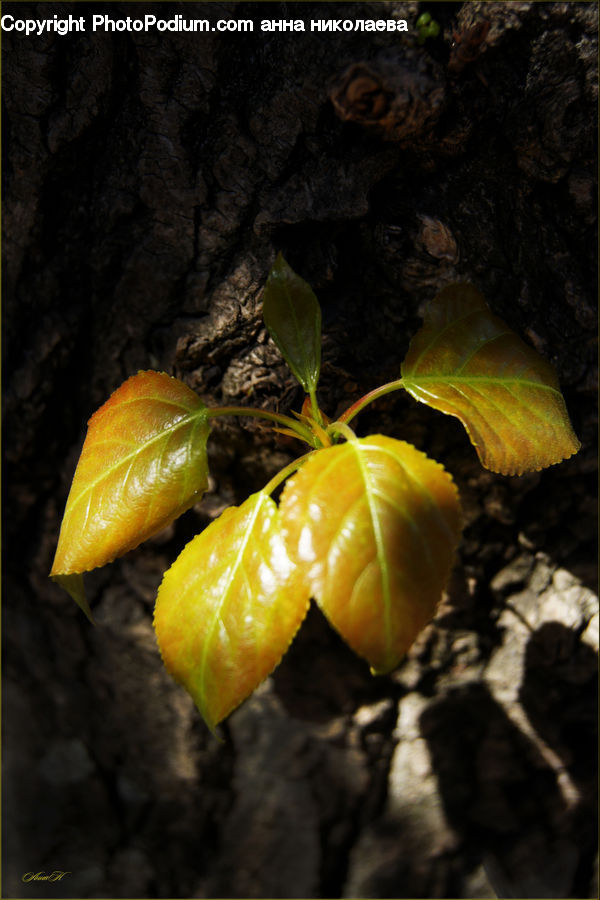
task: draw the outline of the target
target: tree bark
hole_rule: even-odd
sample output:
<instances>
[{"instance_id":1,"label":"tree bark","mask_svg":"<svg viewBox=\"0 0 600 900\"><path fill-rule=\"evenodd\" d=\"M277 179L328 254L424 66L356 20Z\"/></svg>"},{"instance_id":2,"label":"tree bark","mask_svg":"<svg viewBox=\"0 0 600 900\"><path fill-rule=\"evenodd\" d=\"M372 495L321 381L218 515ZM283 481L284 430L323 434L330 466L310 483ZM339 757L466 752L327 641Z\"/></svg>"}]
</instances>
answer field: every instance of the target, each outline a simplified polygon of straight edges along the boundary
<instances>
[{"instance_id":1,"label":"tree bark","mask_svg":"<svg viewBox=\"0 0 600 900\"><path fill-rule=\"evenodd\" d=\"M14 897L585 897L594 896L598 610L596 596L596 217L597 3L443 3L430 6L442 34L417 44L418 2L289 4L5 3L2 11L19 19L86 17L86 32L3 35L4 521L3 679L4 895ZM188 540L231 503L239 503L293 457L296 449L257 422L218 420L210 441L211 490L170 529L87 580L96 629L48 577L69 485L90 415L127 376L150 367L179 375L208 402L300 410L303 397L261 324L261 289L278 250L313 287L322 305L324 342L319 401L330 417L397 373L425 303L447 282L469 280L484 292L490 307L555 365L582 451L558 467L512 479L482 470L460 424L395 393L362 412L357 429L406 439L444 464L457 480L465 510L464 534L451 584L438 613L393 675L374 678L313 609L275 674L224 724L222 744L207 733L191 701L163 670L152 632L152 605L162 574ZM91 31L91 15L254 21L253 32ZM408 31L311 31L310 20L361 21L407 19ZM303 32L262 31L261 20L302 21ZM58 885L23 875L67 871Z\"/></svg>"}]
</instances>

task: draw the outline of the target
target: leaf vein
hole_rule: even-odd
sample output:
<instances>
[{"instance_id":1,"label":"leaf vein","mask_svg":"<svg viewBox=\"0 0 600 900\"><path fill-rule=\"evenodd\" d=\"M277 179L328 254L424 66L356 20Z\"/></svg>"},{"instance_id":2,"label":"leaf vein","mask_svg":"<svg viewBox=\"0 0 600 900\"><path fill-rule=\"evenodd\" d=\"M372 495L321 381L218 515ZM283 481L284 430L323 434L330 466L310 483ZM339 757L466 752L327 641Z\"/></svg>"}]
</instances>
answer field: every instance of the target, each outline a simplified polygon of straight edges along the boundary
<instances>
[{"instance_id":1,"label":"leaf vein","mask_svg":"<svg viewBox=\"0 0 600 900\"><path fill-rule=\"evenodd\" d=\"M466 359L461 363L460 367L456 370L455 375L458 376L460 372L462 372L472 359L478 355L482 350L495 341L507 335L509 336L513 334L510 330L506 330L496 334L493 337L489 337L477 346L468 354Z\"/></svg>"},{"instance_id":2,"label":"leaf vein","mask_svg":"<svg viewBox=\"0 0 600 900\"><path fill-rule=\"evenodd\" d=\"M227 580L221 593L220 599L212 611L211 620L206 632L203 644L199 672L199 684L202 697L205 697L205 676L208 660L209 647L212 641L218 622L222 620L222 610L227 599L237 570L242 567L243 557L251 537L260 510L263 504L264 496L260 495L255 499L255 508L246 527L233 565L228 566Z\"/></svg>"},{"instance_id":3,"label":"leaf vein","mask_svg":"<svg viewBox=\"0 0 600 900\"><path fill-rule=\"evenodd\" d=\"M364 445L360 446L353 441L348 443L354 450L361 472L368 504L376 550L376 556L382 579L382 598L384 609L384 627L386 644L389 651L392 642L391 627L391 597L390 576L385 551L385 545L381 528L381 524L372 492L373 488L371 481L372 476L365 464L362 452Z\"/></svg>"},{"instance_id":4,"label":"leaf vein","mask_svg":"<svg viewBox=\"0 0 600 900\"><path fill-rule=\"evenodd\" d=\"M131 452L106 469L95 479L87 484L83 490L75 497L70 505L72 512L75 508L88 493L93 491L98 484L107 479L120 468L128 464L132 465L136 460L139 454L158 442L167 440L179 430L198 418L201 423L207 421L201 416L202 410L199 411L191 415L181 419L176 423L161 431L141 445L136 445L136 449Z\"/></svg>"},{"instance_id":5,"label":"leaf vein","mask_svg":"<svg viewBox=\"0 0 600 900\"><path fill-rule=\"evenodd\" d=\"M422 359L439 341L446 333L449 329L458 323L480 313L481 309L471 310L453 319L445 324L440 331L435 331L431 340L423 349L412 364L411 371L415 372Z\"/></svg>"}]
</instances>

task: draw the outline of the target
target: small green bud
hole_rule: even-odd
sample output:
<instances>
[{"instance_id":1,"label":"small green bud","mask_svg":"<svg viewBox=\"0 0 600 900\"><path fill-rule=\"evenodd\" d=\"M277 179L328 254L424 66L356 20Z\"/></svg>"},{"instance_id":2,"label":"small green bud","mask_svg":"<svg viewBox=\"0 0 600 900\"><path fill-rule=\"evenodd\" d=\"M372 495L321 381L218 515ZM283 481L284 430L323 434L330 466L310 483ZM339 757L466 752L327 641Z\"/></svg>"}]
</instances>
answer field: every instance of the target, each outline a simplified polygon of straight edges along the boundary
<instances>
[{"instance_id":1,"label":"small green bud","mask_svg":"<svg viewBox=\"0 0 600 900\"><path fill-rule=\"evenodd\" d=\"M416 21L416 25L418 29L417 43L420 45L424 44L425 40L430 37L437 37L440 32L440 26L436 21L432 19L430 13L426 12L420 15Z\"/></svg>"}]
</instances>

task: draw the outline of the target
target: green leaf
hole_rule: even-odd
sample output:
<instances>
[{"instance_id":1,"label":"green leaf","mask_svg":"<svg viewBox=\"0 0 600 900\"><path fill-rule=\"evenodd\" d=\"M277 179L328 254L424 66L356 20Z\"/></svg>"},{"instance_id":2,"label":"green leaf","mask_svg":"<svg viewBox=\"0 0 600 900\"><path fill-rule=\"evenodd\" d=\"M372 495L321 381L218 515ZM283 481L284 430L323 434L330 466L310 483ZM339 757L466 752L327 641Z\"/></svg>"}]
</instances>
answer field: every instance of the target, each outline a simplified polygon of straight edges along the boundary
<instances>
[{"instance_id":1,"label":"green leaf","mask_svg":"<svg viewBox=\"0 0 600 900\"><path fill-rule=\"evenodd\" d=\"M403 386L418 400L438 410L457 417L465 427L483 465L493 471L508 475L517 475L557 463L577 452L581 446L572 428L556 376L551 366L489 310L481 294L470 284L454 284L446 287L436 296L426 311L423 326L413 339L402 367Z\"/></svg>"},{"instance_id":2,"label":"green leaf","mask_svg":"<svg viewBox=\"0 0 600 900\"><path fill-rule=\"evenodd\" d=\"M421 629L433 615L450 572L460 533L460 508L456 486L444 468L407 443L378 435L316 451L285 486L280 503L282 529L289 556L296 562L320 608L347 643L379 673L394 669Z\"/></svg>"},{"instance_id":3,"label":"green leaf","mask_svg":"<svg viewBox=\"0 0 600 900\"><path fill-rule=\"evenodd\" d=\"M129 378L89 420L87 434L68 498L51 575L72 575L106 564L136 546L171 522L200 499L207 485L208 474L206 444L210 428L205 406L194 392L180 381L164 373L146 371Z\"/></svg>"},{"instance_id":4,"label":"green leaf","mask_svg":"<svg viewBox=\"0 0 600 900\"><path fill-rule=\"evenodd\" d=\"M83 574L77 574L73 575L56 575L52 576L52 580L63 588L77 604L92 624L95 624L89 604L86 596L83 578Z\"/></svg>"},{"instance_id":5,"label":"green leaf","mask_svg":"<svg viewBox=\"0 0 600 900\"><path fill-rule=\"evenodd\" d=\"M165 575L159 590L155 609L154 624L163 660L170 674L188 690L211 730L249 695L277 665L305 616L309 601L309 588L298 579L296 568L289 558L281 536L277 506L267 494L259 491L238 507L229 508L189 543Z\"/></svg>"},{"instance_id":6,"label":"green leaf","mask_svg":"<svg viewBox=\"0 0 600 900\"><path fill-rule=\"evenodd\" d=\"M279 253L266 283L263 298L263 316L265 324L270 334L293 373L307 393L312 394L317 386L320 368L321 344L321 311L316 297L309 285L294 272Z\"/></svg>"}]
</instances>

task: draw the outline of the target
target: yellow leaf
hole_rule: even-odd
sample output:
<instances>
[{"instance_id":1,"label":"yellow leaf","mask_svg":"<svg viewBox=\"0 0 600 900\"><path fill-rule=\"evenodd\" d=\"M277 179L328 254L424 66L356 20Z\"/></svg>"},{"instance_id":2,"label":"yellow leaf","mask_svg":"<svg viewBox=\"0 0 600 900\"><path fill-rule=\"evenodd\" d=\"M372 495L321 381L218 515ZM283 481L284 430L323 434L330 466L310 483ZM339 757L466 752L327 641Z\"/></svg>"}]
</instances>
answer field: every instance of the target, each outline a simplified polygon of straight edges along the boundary
<instances>
[{"instance_id":1,"label":"yellow leaf","mask_svg":"<svg viewBox=\"0 0 600 900\"><path fill-rule=\"evenodd\" d=\"M287 483L280 504L283 535L291 558L296 561L321 609L348 644L378 672L387 672L396 666L421 629L432 618L451 569L454 551L460 535L460 509L457 491L448 472L408 443L377 435L317 451Z\"/></svg>"},{"instance_id":2,"label":"yellow leaf","mask_svg":"<svg viewBox=\"0 0 600 900\"><path fill-rule=\"evenodd\" d=\"M506 475L518 475L560 462L578 451L580 444L572 428L556 376L551 366L489 310L481 294L471 284L453 284L444 288L427 308L423 326L413 339L402 367L402 382L407 391L418 400L462 421L484 467Z\"/></svg>"},{"instance_id":3,"label":"yellow leaf","mask_svg":"<svg viewBox=\"0 0 600 900\"><path fill-rule=\"evenodd\" d=\"M209 431L205 406L194 392L180 381L164 373L146 371L132 377L119 387L89 421L87 434L66 505L52 575L77 574L105 564L133 548L171 522L200 499L207 485L206 443Z\"/></svg>"},{"instance_id":4,"label":"yellow leaf","mask_svg":"<svg viewBox=\"0 0 600 900\"><path fill-rule=\"evenodd\" d=\"M231 507L188 544L165 575L159 591L155 609L154 624L163 660L167 669L190 693L211 730L249 695L277 665L305 616L309 600L309 587L298 578L296 568L288 556L281 536L277 506L268 495L261 492L251 496L239 507Z\"/></svg>"}]
</instances>

